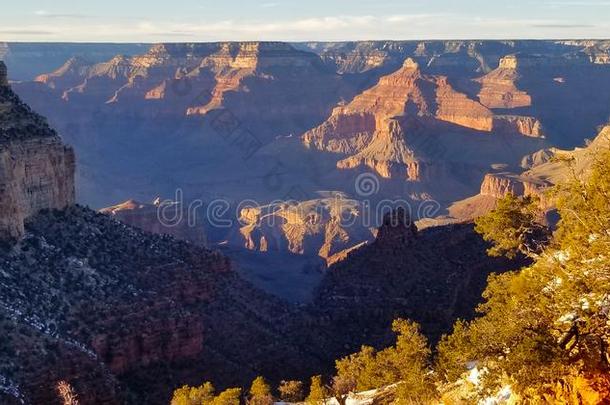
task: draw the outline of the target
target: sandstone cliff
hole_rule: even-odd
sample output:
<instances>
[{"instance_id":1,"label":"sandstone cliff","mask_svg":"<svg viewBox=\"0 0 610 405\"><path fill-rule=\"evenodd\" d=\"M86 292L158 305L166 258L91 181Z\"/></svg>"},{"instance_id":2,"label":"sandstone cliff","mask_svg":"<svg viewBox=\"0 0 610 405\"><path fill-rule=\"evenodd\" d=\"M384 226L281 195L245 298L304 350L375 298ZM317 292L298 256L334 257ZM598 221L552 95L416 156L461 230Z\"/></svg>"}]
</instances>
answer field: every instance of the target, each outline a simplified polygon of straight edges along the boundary
<instances>
[{"instance_id":1,"label":"sandstone cliff","mask_svg":"<svg viewBox=\"0 0 610 405\"><path fill-rule=\"evenodd\" d=\"M465 132L522 135L541 138L543 134L540 122L534 118L515 115L497 115L480 103L454 88L447 77L425 74L415 60L407 58L399 70L380 79L377 85L356 96L349 104L337 106L330 117L321 125L305 133L301 138L307 147L348 156L337 162L338 169L352 169L366 166L385 178L400 178L412 181L427 181L441 178L452 170L442 155L433 151L434 140L424 141L427 135L459 131Z\"/></svg>"},{"instance_id":2,"label":"sandstone cliff","mask_svg":"<svg viewBox=\"0 0 610 405\"><path fill-rule=\"evenodd\" d=\"M498 68L477 80L481 85L481 89L478 95L481 103L489 108L511 108L526 107L532 105L531 96L517 88L517 83L520 77L518 70L519 66L519 58L515 55L510 55L501 59Z\"/></svg>"},{"instance_id":3,"label":"sandstone cliff","mask_svg":"<svg viewBox=\"0 0 610 405\"><path fill-rule=\"evenodd\" d=\"M200 212L189 212L177 203L163 202L158 199L151 204L141 203L134 200L129 200L117 205L100 210L100 212L110 215L123 222L129 225L143 230L150 233L170 235L178 239L188 241L201 246L206 245L206 238L202 221L203 217Z\"/></svg>"},{"instance_id":4,"label":"sandstone cliff","mask_svg":"<svg viewBox=\"0 0 610 405\"><path fill-rule=\"evenodd\" d=\"M311 256L318 256L324 259L328 259L333 255L360 243L372 239L372 232L358 220L362 212L362 206L358 201L348 199L340 195L313 200L252 208L242 210L240 220L241 226L238 236L231 242L251 250L284 252L288 251L292 253Z\"/></svg>"},{"instance_id":5,"label":"sandstone cliff","mask_svg":"<svg viewBox=\"0 0 610 405\"><path fill-rule=\"evenodd\" d=\"M526 196L533 195L540 199L540 207L545 210L552 210L554 203L552 197L546 193L551 188L568 180L573 176L581 177L586 176L597 153L610 145L610 126L606 125L600 131L594 140L585 147L572 150L549 149L540 151L523 158L522 165L524 170L520 173L508 172L495 172L486 174L482 182L479 194L456 202L449 207L447 217L438 219L439 223L448 222L470 220L486 213L493 209L497 200L509 194L520 196Z\"/></svg>"},{"instance_id":6,"label":"sandstone cliff","mask_svg":"<svg viewBox=\"0 0 610 405\"><path fill-rule=\"evenodd\" d=\"M12 91L8 85L5 65L0 61L0 238L20 238L24 232L24 220L44 209L61 209L75 203L74 178L75 157L72 149L63 145L56 133L47 125L44 119L31 111Z\"/></svg>"}]
</instances>

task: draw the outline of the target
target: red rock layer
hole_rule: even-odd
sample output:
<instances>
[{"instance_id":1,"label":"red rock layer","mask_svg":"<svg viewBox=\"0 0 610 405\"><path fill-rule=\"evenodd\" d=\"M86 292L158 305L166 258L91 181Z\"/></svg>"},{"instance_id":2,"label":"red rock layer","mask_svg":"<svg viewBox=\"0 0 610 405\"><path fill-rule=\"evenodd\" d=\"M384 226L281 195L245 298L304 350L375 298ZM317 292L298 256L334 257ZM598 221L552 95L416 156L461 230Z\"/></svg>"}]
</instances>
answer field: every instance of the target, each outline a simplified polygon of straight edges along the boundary
<instances>
[{"instance_id":1,"label":"red rock layer","mask_svg":"<svg viewBox=\"0 0 610 405\"><path fill-rule=\"evenodd\" d=\"M510 55L501 59L498 68L477 80L482 86L478 96L481 103L489 108L500 108L504 109L530 106L532 102L531 97L526 92L522 91L517 88L517 82L520 77L518 72L519 62L517 55Z\"/></svg>"},{"instance_id":2,"label":"red rock layer","mask_svg":"<svg viewBox=\"0 0 610 405\"><path fill-rule=\"evenodd\" d=\"M206 245L206 240L203 224L203 214L197 211L186 212L180 204L167 202L157 201L152 204L139 203L133 200L129 200L124 203L102 209L100 212L110 215L127 224L138 228L150 233L170 235L178 239L188 241L198 245Z\"/></svg>"},{"instance_id":3,"label":"red rock layer","mask_svg":"<svg viewBox=\"0 0 610 405\"><path fill-rule=\"evenodd\" d=\"M337 163L338 169L351 169L359 167L368 167L384 178L403 178L413 182L433 178L435 174L443 170L443 162L426 161L417 156L409 141L411 132L428 133L438 132L450 125L467 131L512 133L535 137L542 137L541 124L535 118L516 116L497 116L485 106L454 89L447 77L423 74L417 62L409 58L404 63L401 69L380 79L377 85L357 96L349 104L336 107L330 117L323 124L303 134L302 139L307 147L348 155Z\"/></svg>"}]
</instances>

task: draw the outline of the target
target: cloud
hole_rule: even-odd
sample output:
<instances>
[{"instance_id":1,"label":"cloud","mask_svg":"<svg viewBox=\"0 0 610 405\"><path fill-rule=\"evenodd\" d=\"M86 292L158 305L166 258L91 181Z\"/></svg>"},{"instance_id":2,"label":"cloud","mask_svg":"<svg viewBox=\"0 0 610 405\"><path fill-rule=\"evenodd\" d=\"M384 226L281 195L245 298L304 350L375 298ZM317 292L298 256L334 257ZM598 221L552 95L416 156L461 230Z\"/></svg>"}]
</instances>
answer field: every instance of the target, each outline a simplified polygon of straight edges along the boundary
<instances>
[{"instance_id":1,"label":"cloud","mask_svg":"<svg viewBox=\"0 0 610 405\"><path fill-rule=\"evenodd\" d=\"M610 1L605 0L593 1L566 1L555 0L551 1L547 1L542 4L553 8L572 7L610 7Z\"/></svg>"},{"instance_id":2,"label":"cloud","mask_svg":"<svg viewBox=\"0 0 610 405\"><path fill-rule=\"evenodd\" d=\"M537 28L546 28L565 29L584 28L593 28L597 27L595 25L585 24L533 24L532 27Z\"/></svg>"},{"instance_id":3,"label":"cloud","mask_svg":"<svg viewBox=\"0 0 610 405\"><path fill-rule=\"evenodd\" d=\"M141 42L186 41L334 41L357 40L417 40L430 38L441 39L469 39L473 38L502 39L569 37L575 34L593 38L607 36L608 24L593 25L582 23L572 23L564 19L540 18L496 18L444 12L440 13L403 14L397 13L354 15L332 15L271 21L267 19L230 19L207 21L195 17L185 21L154 19L120 18L80 21L76 19L60 26L42 19L36 24L16 25L4 24L5 40L10 40L11 36L19 40L27 39L28 31L33 40L40 40L40 35L53 34L53 40L92 42L114 41L119 42ZM41 16L52 15L42 10L36 13ZM52 14L66 18L66 14ZM77 14L69 15L76 18Z\"/></svg>"},{"instance_id":4,"label":"cloud","mask_svg":"<svg viewBox=\"0 0 610 405\"><path fill-rule=\"evenodd\" d=\"M34 36L51 35L55 35L56 33L57 32L41 30L25 29L2 29L1 31L0 29L0 34L9 35L25 36L28 35Z\"/></svg>"},{"instance_id":5,"label":"cloud","mask_svg":"<svg viewBox=\"0 0 610 405\"><path fill-rule=\"evenodd\" d=\"M272 8L280 6L280 3L274 2L267 2L269 3L264 3L259 6L262 8Z\"/></svg>"},{"instance_id":6,"label":"cloud","mask_svg":"<svg viewBox=\"0 0 610 405\"><path fill-rule=\"evenodd\" d=\"M149 34L152 35L160 37L194 37L197 33L189 32L171 31L173 32L154 32Z\"/></svg>"},{"instance_id":7,"label":"cloud","mask_svg":"<svg viewBox=\"0 0 610 405\"><path fill-rule=\"evenodd\" d=\"M51 13L44 10L37 10L34 14L40 17L48 18L67 19L83 19L96 18L92 15L73 13Z\"/></svg>"}]
</instances>

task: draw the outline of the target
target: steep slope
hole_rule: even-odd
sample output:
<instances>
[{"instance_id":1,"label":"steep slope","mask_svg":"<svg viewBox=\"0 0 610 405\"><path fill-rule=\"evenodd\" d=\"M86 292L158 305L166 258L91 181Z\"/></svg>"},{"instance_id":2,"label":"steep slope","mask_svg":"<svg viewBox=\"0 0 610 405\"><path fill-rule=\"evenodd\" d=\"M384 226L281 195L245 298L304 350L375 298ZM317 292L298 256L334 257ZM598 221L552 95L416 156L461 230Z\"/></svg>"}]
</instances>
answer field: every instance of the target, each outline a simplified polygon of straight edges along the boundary
<instances>
[{"instance_id":1,"label":"steep slope","mask_svg":"<svg viewBox=\"0 0 610 405\"><path fill-rule=\"evenodd\" d=\"M228 261L220 255L168 237L151 236L89 210L76 207L67 210L44 213L29 221L27 238L0 252L0 301L3 320L17 327L9 327L4 337L0 375L10 376L26 399L35 403L54 403L54 385L61 379L70 380L85 403L99 403L116 391L112 403L119 403L122 395L133 395L142 403L165 403L172 388L181 382L206 377L220 384L242 384L262 369L272 374L276 361L311 362L297 348L281 340L283 320L291 313L283 304L253 289L231 270ZM19 336L24 328L36 330L29 349L22 348ZM257 351L249 351L249 339L257 341ZM45 350L39 348L46 341L51 343Z\"/></svg>"},{"instance_id":2,"label":"steep slope","mask_svg":"<svg viewBox=\"0 0 610 405\"><path fill-rule=\"evenodd\" d=\"M181 205L175 202L163 201L156 199L152 204L142 203L133 200L129 200L117 205L102 209L100 212L109 215L126 224L143 230L150 233L171 235L177 239L187 241L202 246L206 245L206 239L201 217L198 212L190 212Z\"/></svg>"},{"instance_id":3,"label":"steep slope","mask_svg":"<svg viewBox=\"0 0 610 405\"><path fill-rule=\"evenodd\" d=\"M336 107L326 122L304 134L301 138L307 147L346 156L337 163L338 169L353 169L361 167L368 167L384 178L397 178L417 182L428 182L445 183L450 182L451 173L470 171L469 176L476 177L480 168L493 163L493 142L510 144L509 150L504 150L505 162L513 162L519 158L520 151L526 151L535 144L514 135L539 136L539 123L531 117L496 115L492 111L453 87L447 77L425 74L418 63L409 57L399 70L380 79L377 85L356 96L349 104ZM468 148L478 149L480 157L474 161L468 160ZM499 137L489 141L481 138L487 132Z\"/></svg>"},{"instance_id":4,"label":"steep slope","mask_svg":"<svg viewBox=\"0 0 610 405\"><path fill-rule=\"evenodd\" d=\"M449 207L447 217L439 218L439 222L470 220L486 213L494 207L497 200L510 193L519 196L534 195L541 199L541 208L552 209L553 201L545 192L554 186L569 180L573 176L582 177L586 175L592 166L596 153L610 146L610 126L606 125L600 131L593 141L585 147L572 150L562 150L554 148L543 150L529 156L524 157L522 164L524 171L520 173L501 171L486 174L482 183L479 194L454 203Z\"/></svg>"},{"instance_id":5,"label":"steep slope","mask_svg":"<svg viewBox=\"0 0 610 405\"><path fill-rule=\"evenodd\" d=\"M449 330L456 318L472 318L489 274L500 269L507 270L517 267L518 263L486 257L487 244L474 232L472 224L434 228L418 231L403 210L397 210L386 216L374 242L349 253L346 258L330 268L318 291L312 316L323 319L325 332L319 335L328 351L346 353L357 351L363 343L379 346L390 344L392 337L388 327L396 317L410 318L422 324L423 332L434 341Z\"/></svg>"},{"instance_id":6,"label":"steep slope","mask_svg":"<svg viewBox=\"0 0 610 405\"><path fill-rule=\"evenodd\" d=\"M24 220L42 209L63 208L74 203L74 154L71 148L64 146L58 136L48 125L45 119L34 113L16 96L8 85L6 66L0 60L0 238L18 238L24 233Z\"/></svg>"},{"instance_id":7,"label":"steep slope","mask_svg":"<svg viewBox=\"0 0 610 405\"><path fill-rule=\"evenodd\" d=\"M287 320L293 316L293 309L282 302L256 290L237 276L227 259L218 253L166 236L155 236L130 227L100 213L74 205L74 164L65 164L71 153L42 119L16 98L2 79L2 140L10 145L3 150L2 199L1 223L10 226L0 238L0 403L58 404L56 384L63 379L72 384L82 403L166 403L173 388L183 382L194 382L203 376L220 384L244 384L261 371L273 377L279 362L287 365L281 372L296 375L311 370L320 363L316 358L285 339ZM249 342L257 341L257 349L252 351Z\"/></svg>"},{"instance_id":8,"label":"steep slope","mask_svg":"<svg viewBox=\"0 0 610 405\"><path fill-rule=\"evenodd\" d=\"M481 84L481 89L478 94L480 102L489 108L511 108L526 107L530 106L532 102L531 97L526 92L522 91L517 88L517 82L520 78L518 70L519 63L518 58L514 55L504 57L500 60L498 68L489 73L476 81Z\"/></svg>"}]
</instances>

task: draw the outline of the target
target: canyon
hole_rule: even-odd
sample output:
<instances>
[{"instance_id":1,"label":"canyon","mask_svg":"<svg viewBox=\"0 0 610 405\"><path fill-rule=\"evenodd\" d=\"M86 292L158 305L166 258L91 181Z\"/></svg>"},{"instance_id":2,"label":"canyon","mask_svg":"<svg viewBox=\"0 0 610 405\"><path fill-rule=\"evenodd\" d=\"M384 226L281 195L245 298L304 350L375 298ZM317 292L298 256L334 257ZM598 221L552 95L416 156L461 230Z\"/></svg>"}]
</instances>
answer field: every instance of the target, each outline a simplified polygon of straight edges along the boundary
<instances>
[{"instance_id":1,"label":"canyon","mask_svg":"<svg viewBox=\"0 0 610 405\"><path fill-rule=\"evenodd\" d=\"M75 203L74 176L75 157L72 148L63 145L57 134L49 127L44 118L32 113L27 105L23 104L11 90L8 84L6 66L0 61L0 185L0 238L18 238L24 235L24 220L44 208L63 209Z\"/></svg>"},{"instance_id":2,"label":"canyon","mask_svg":"<svg viewBox=\"0 0 610 405\"><path fill-rule=\"evenodd\" d=\"M225 384L242 384L262 370L272 373L279 356L289 364L309 363L313 367L320 361L291 342L283 341L286 323L294 309L277 299L256 290L235 273L228 259L195 243L180 242L169 236L157 236L128 226L113 218L128 208L146 210L146 206L131 202L104 214L76 205L74 198L74 154L48 125L13 93L6 81L2 81L0 124L2 131L3 161L0 189L2 193L2 234L0 242L0 364L0 403L58 403L55 385L62 380L70 381L82 403L165 403L175 385L205 374ZM256 338L258 351L250 351L245 341Z\"/></svg>"},{"instance_id":3,"label":"canyon","mask_svg":"<svg viewBox=\"0 0 610 405\"><path fill-rule=\"evenodd\" d=\"M510 172L502 171L487 173L483 180L478 194L456 202L451 205L448 210L449 214L435 219L433 223L461 222L471 220L486 213L495 206L495 202L509 194L517 196L533 196L539 200L540 209L551 212L554 208L554 197L548 193L553 187L575 179L585 179L591 169L597 154L608 147L610 143L610 126L604 125L592 141L587 142L586 146L569 150L554 148L543 150L523 158L520 171Z\"/></svg>"},{"instance_id":4,"label":"canyon","mask_svg":"<svg viewBox=\"0 0 610 405\"><path fill-rule=\"evenodd\" d=\"M528 261L487 257L487 245L469 221L493 208L496 201L508 193L543 196L546 189L567 179L570 160L578 176L587 173L594 151L608 146L610 102L609 42L605 41L385 41L330 43L227 43L124 45L125 55L107 55L120 48L88 46L55 50L66 61L49 69L49 61L25 67L30 55L4 51L12 71L0 63L0 330L0 403L57 403L55 383L69 380L83 403L166 403L175 387L211 379L218 387L244 386L261 373L271 379L304 378L331 369L334 360L367 344L381 348L392 342L388 326L398 316L416 320L433 343L450 330L456 319L472 319L490 274L519 268ZM170 215L188 221L170 225L159 220L159 210L167 201ZM376 213L372 221L364 214L388 200L405 205ZM220 202L225 209L215 220L231 220L231 226L219 227L208 215ZM38 45L43 56L56 45ZM194 201L202 213L190 218ZM370 192L358 181L369 178ZM420 208L434 202L432 214Z\"/></svg>"},{"instance_id":5,"label":"canyon","mask_svg":"<svg viewBox=\"0 0 610 405\"><path fill-rule=\"evenodd\" d=\"M320 223L308 224L307 215L288 208L269 216L269 206L278 201L294 200L297 207L326 207L327 195L342 195L346 201L355 201L353 213L363 216L362 201L375 205L388 200L409 204L422 225L466 220L492 209L500 189L517 191L542 185L539 180L514 183L524 169L523 159L536 159L553 149L570 150L593 138L610 114L610 72L607 65L608 41L376 41L321 43L237 42L138 45L100 61L101 50L91 45L91 57L81 48L56 69L12 84L17 93L44 115L76 152L76 202L98 209L111 208L125 201L175 200L179 191L184 208L194 202L202 207L203 216L220 201L228 208L223 218L234 225L221 229L203 220L192 229L168 230L154 223L144 209L127 210L117 216L132 225L192 240L204 238L210 247L223 246L240 258L263 250L274 262L300 254L313 263L320 259L329 263L359 244L372 241L381 216L370 224L346 230L321 208ZM357 179L363 174L375 176L375 193L364 198L357 193ZM251 200L262 214L242 217L240 202ZM438 208L421 218L419 207L434 203ZM19 52L8 61L20 69ZM260 218L277 218L270 228ZM302 268L301 258L287 272Z\"/></svg>"},{"instance_id":6,"label":"canyon","mask_svg":"<svg viewBox=\"0 0 610 405\"><path fill-rule=\"evenodd\" d=\"M326 257L340 251L311 304L297 307L254 288L238 275L229 259L196 243L181 241L156 228L150 216L160 203L142 204L131 200L100 213L74 203L74 155L44 120L21 102L4 81L2 106L12 114L0 116L4 140L14 147L9 149L12 166L38 170L42 162L57 164L47 171L33 171L49 185L32 190L26 188L13 203L25 205L21 217L4 210L1 218L14 220L18 233L3 236L0 245L0 328L3 332L0 342L0 400L4 403L57 403L56 384L68 380L82 403L166 403L172 390L181 383L197 383L202 377L222 386L247 384L255 375L262 373L275 380L283 377L302 378L330 367L334 359L365 342L382 347L389 314L424 317L429 306L416 299L407 305L400 299L383 296L402 304L380 314L366 296L356 299L378 316L364 334L352 332L356 323L339 333L344 321L356 313L367 315L352 304L352 313L338 310L334 288L351 290L348 279L338 285L335 280L343 278L340 266L349 266L354 257L378 257L378 248L386 259L398 254L397 265L406 257L418 256L410 265L417 274L437 277L419 259L419 254L444 260L466 249L461 245L455 247L443 238L432 237L448 249L443 255L424 253L415 241L421 238L405 210L399 210L383 221L373 244L341 251L344 245L323 247ZM347 230L335 227L336 218L353 209L353 200L324 201L329 216L325 232L340 240ZM427 321L431 338L448 328L453 317L472 315L470 300L451 300L450 307L460 302L466 309ZM7 171L0 184L1 190L32 183L21 171ZM306 207L294 212L288 207L273 214L290 221L301 220L314 224ZM406 278L410 289L421 290L429 278ZM446 279L447 295L458 294L462 286ZM41 148L19 152L34 140L49 139ZM402 278L406 271L390 266L384 272ZM486 269L501 264L477 255ZM261 215L261 211L244 210L243 217L252 219ZM474 232L465 230L481 249L486 246ZM478 299L477 290L468 288L472 300ZM128 222L138 219L132 228L116 218ZM437 304L446 308L449 303L438 299ZM40 124L19 127L23 122ZM251 341L256 341L256 350L251 350ZM137 227L162 234L147 233ZM183 207L172 205L179 213ZM307 245L291 247L300 250Z\"/></svg>"}]
</instances>

